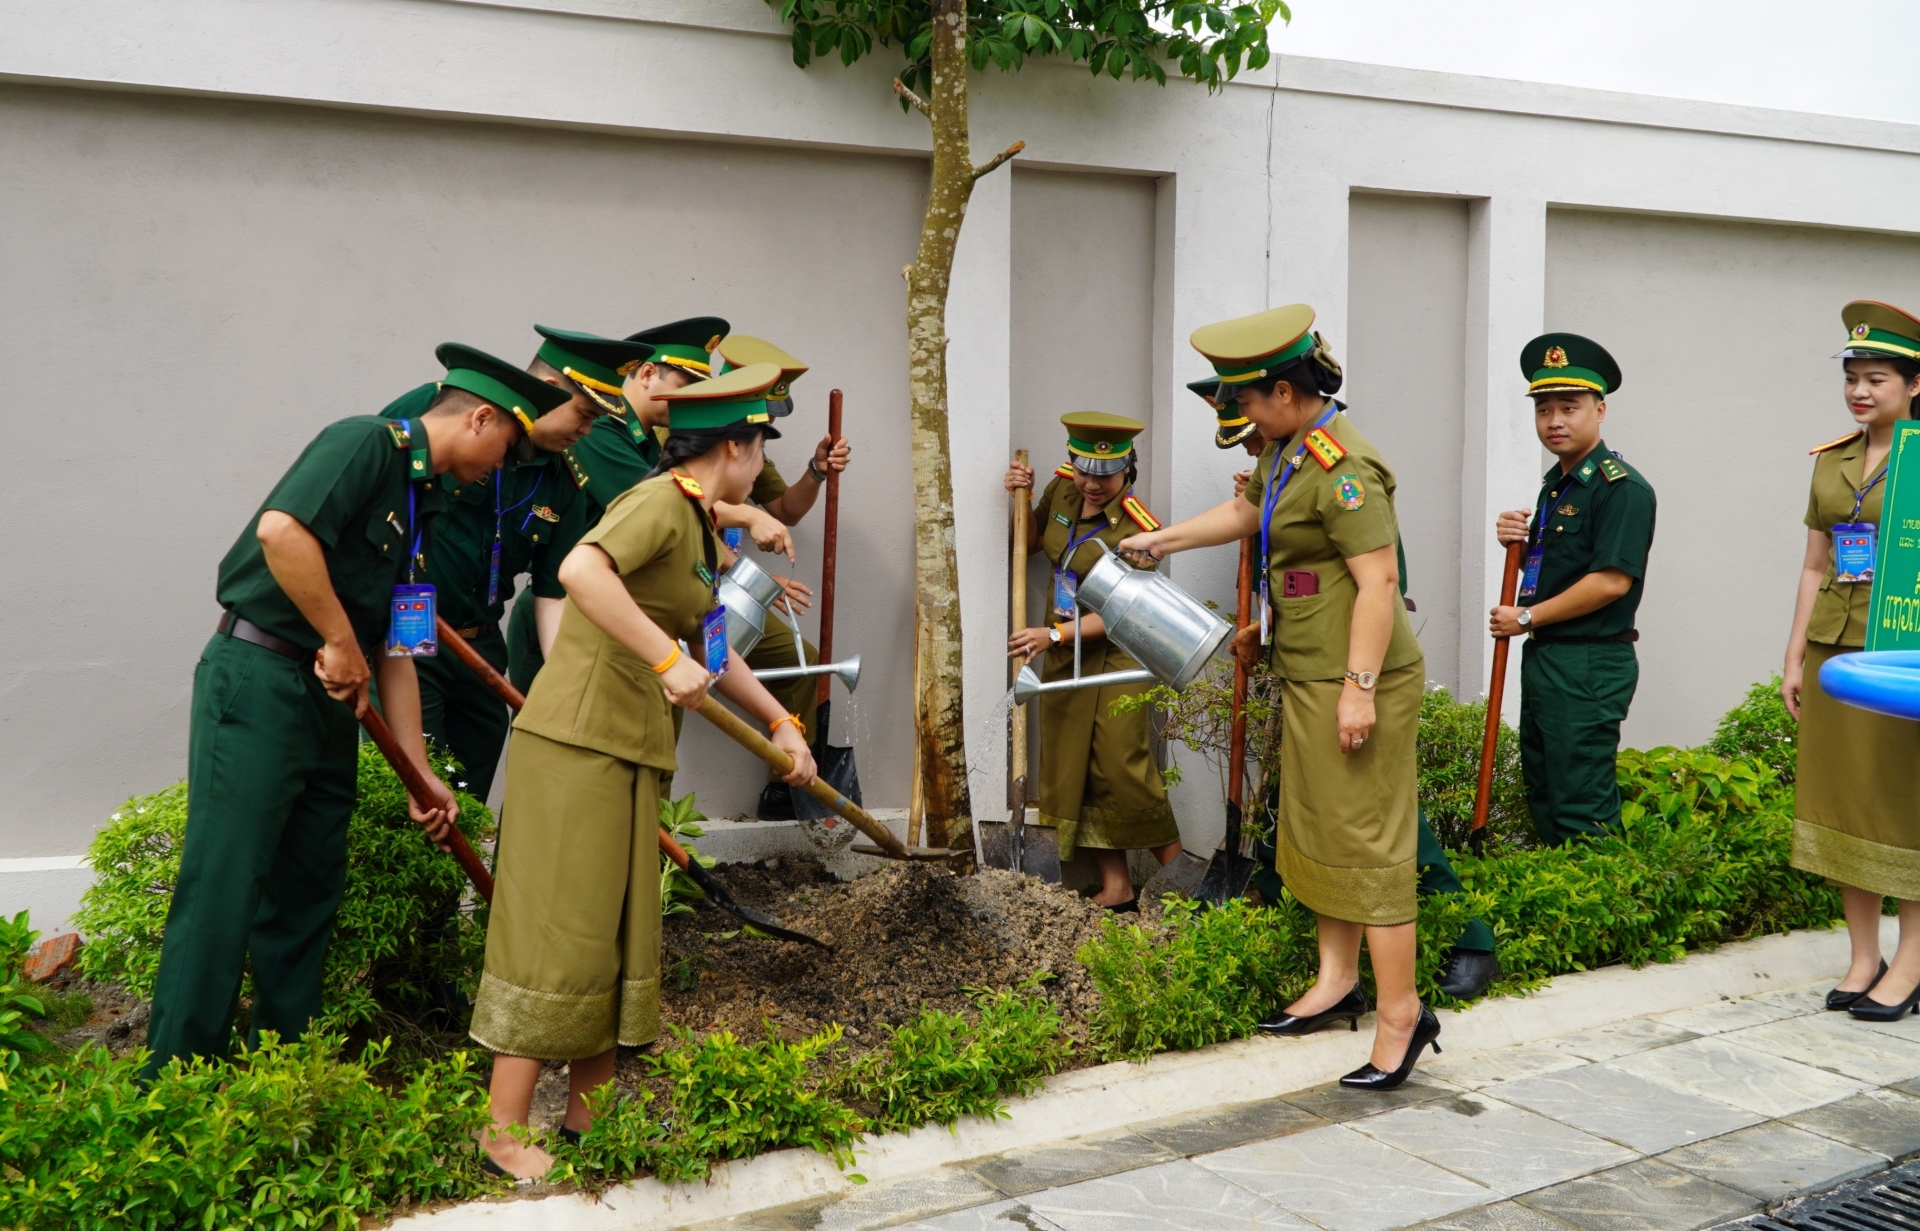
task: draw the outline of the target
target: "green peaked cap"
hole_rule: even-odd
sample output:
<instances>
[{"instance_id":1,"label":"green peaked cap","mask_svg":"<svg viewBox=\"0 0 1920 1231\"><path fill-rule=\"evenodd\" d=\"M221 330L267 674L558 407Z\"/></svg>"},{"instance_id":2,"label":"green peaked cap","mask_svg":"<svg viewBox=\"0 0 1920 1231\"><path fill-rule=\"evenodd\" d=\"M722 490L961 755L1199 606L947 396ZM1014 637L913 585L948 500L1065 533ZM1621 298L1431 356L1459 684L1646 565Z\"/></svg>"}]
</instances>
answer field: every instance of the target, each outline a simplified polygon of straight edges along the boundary
<instances>
[{"instance_id":1,"label":"green peaked cap","mask_svg":"<svg viewBox=\"0 0 1920 1231\"><path fill-rule=\"evenodd\" d=\"M1570 333L1547 333L1532 339L1521 351L1520 368L1529 381L1529 395L1557 391L1588 391L1603 398L1622 387L1621 372L1613 357L1599 344L1583 336Z\"/></svg>"},{"instance_id":2,"label":"green peaked cap","mask_svg":"<svg viewBox=\"0 0 1920 1231\"><path fill-rule=\"evenodd\" d=\"M1112 474L1125 469L1133 455L1134 439L1146 426L1140 420L1098 411L1079 411L1063 415L1060 420L1067 429L1068 445L1074 467L1090 475Z\"/></svg>"},{"instance_id":3,"label":"green peaked cap","mask_svg":"<svg viewBox=\"0 0 1920 1231\"><path fill-rule=\"evenodd\" d=\"M1222 385L1244 384L1267 377L1312 352L1316 342L1311 330L1315 319L1314 309L1304 304L1293 304L1204 326L1192 333L1190 344L1213 364Z\"/></svg>"},{"instance_id":4,"label":"green peaked cap","mask_svg":"<svg viewBox=\"0 0 1920 1231\"><path fill-rule=\"evenodd\" d=\"M469 392L511 414L530 432L536 418L572 400L568 393L533 376L524 370L486 353L459 343L442 343L435 351L436 359L448 369L440 385Z\"/></svg>"},{"instance_id":5,"label":"green peaked cap","mask_svg":"<svg viewBox=\"0 0 1920 1231\"><path fill-rule=\"evenodd\" d=\"M778 438L779 433L772 428L767 403L768 392L782 380L781 369L774 363L756 363L661 394L659 398L669 404L669 430L719 428L741 423L766 425L769 437Z\"/></svg>"},{"instance_id":6,"label":"green peaked cap","mask_svg":"<svg viewBox=\"0 0 1920 1231\"><path fill-rule=\"evenodd\" d=\"M1236 401L1223 401L1218 397L1222 382L1215 377L1187 383L1186 387L1209 405L1216 415L1218 422L1215 435L1216 447L1227 449L1240 445L1257 432L1257 427L1244 414Z\"/></svg>"},{"instance_id":7,"label":"green peaked cap","mask_svg":"<svg viewBox=\"0 0 1920 1231\"><path fill-rule=\"evenodd\" d=\"M1880 301L1856 300L1843 307L1842 318L1849 331L1848 345L1836 358L1896 357L1920 361L1920 321L1901 309Z\"/></svg>"},{"instance_id":8,"label":"green peaked cap","mask_svg":"<svg viewBox=\"0 0 1920 1231\"><path fill-rule=\"evenodd\" d=\"M647 343L654 347L653 362L681 368L698 379L704 379L712 375L709 353L729 332L729 323L721 317L697 317L681 320L628 335L627 341Z\"/></svg>"},{"instance_id":9,"label":"green peaked cap","mask_svg":"<svg viewBox=\"0 0 1920 1231\"><path fill-rule=\"evenodd\" d=\"M653 356L654 348L648 343L608 338L593 334L535 325L535 330L544 340L537 357L583 386L611 396L619 397L626 375Z\"/></svg>"}]
</instances>

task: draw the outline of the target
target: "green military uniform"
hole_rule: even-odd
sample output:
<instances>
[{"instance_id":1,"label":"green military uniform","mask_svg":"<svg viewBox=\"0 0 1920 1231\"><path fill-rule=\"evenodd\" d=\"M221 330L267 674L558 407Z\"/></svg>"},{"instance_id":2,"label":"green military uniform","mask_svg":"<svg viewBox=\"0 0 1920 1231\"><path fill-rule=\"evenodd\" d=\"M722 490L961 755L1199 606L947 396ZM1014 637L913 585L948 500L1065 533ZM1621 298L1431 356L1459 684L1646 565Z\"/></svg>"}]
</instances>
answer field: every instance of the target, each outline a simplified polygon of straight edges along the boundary
<instances>
[{"instance_id":1,"label":"green military uniform","mask_svg":"<svg viewBox=\"0 0 1920 1231\"><path fill-rule=\"evenodd\" d=\"M1055 828L1060 858L1069 859L1079 848L1121 850L1161 847L1180 839L1176 820L1153 756L1147 710L1113 714L1113 702L1151 690L1150 682L1043 693L1040 698L1039 824ZM1076 467L1090 474L1120 473L1134 462L1133 439L1145 426L1139 421L1099 412L1078 412L1063 416L1072 461L1060 467L1041 495L1034 515L1040 528L1041 551L1056 574L1071 572L1075 589L1109 550L1131 535L1159 528L1159 524L1127 486L1092 515L1083 517L1084 500L1072 477ZM1041 676L1048 682L1072 678L1074 670L1073 622L1077 614L1056 583L1048 601L1057 639L1044 655ZM1110 639L1081 639L1082 675L1138 670L1139 664Z\"/></svg>"},{"instance_id":2,"label":"green military uniform","mask_svg":"<svg viewBox=\"0 0 1920 1231\"><path fill-rule=\"evenodd\" d=\"M569 599L551 659L538 676L510 739L506 807L514 822L502 832L483 974L471 1026L472 1037L494 1052L545 1059L578 1059L653 1041L659 1030L660 913L657 830L663 778L676 770L676 729L657 669L595 625ZM619 496L582 540L605 549L633 601L667 635L699 648L703 618L714 606L720 543L698 483L675 470L642 482ZM776 367L757 365L674 392L672 414L696 428L767 420L764 392L778 378Z\"/></svg>"},{"instance_id":3,"label":"green military uniform","mask_svg":"<svg viewBox=\"0 0 1920 1231\"><path fill-rule=\"evenodd\" d=\"M1807 624L1798 739L1792 866L1839 883L1908 901L1920 900L1920 829L1914 801L1920 798L1920 724L1839 703L1820 686L1820 668L1833 657L1865 647L1872 587L1870 574L1843 581L1831 556ZM1857 522L1881 527L1889 459L1866 472L1867 433L1862 429L1817 448L1805 524L1809 529L1832 535L1836 526ZM1855 301L1842 310L1850 337L1840 359L1920 359L1920 320L1895 307L1873 301Z\"/></svg>"},{"instance_id":4,"label":"green military uniform","mask_svg":"<svg viewBox=\"0 0 1920 1231\"><path fill-rule=\"evenodd\" d=\"M1615 773L1619 731L1637 686L1634 619L1641 597L1656 515L1655 493L1645 478L1602 442L1565 472L1556 464L1543 476L1527 549L1542 552L1534 593L1518 597L1525 608L1559 595L1589 573L1616 568L1632 579L1628 593L1591 613L1534 630L1522 650L1520 748L1530 814L1542 842L1557 846L1576 836L1595 836L1617 826L1622 804ZM1535 338L1522 352L1521 365L1534 396L1573 389L1605 396L1621 387L1619 368L1603 348L1579 335L1556 333Z\"/></svg>"},{"instance_id":5,"label":"green military uniform","mask_svg":"<svg viewBox=\"0 0 1920 1231\"><path fill-rule=\"evenodd\" d=\"M392 596L444 504L421 420L397 422L367 414L325 427L285 473L220 563L216 597L226 613L195 668L189 745L189 811L180 871L171 901L148 1035L150 1076L173 1057L226 1054L243 973L250 958L254 984L250 1028L296 1038L320 1008L322 961L346 874L345 836L356 793L358 730L351 709L327 696L312 663L324 641L274 579L257 535L261 514L274 509L296 519L319 540L332 585L364 653L373 654L384 642ZM489 355L450 345L439 348L448 386L473 392L527 424L565 396Z\"/></svg>"}]
</instances>

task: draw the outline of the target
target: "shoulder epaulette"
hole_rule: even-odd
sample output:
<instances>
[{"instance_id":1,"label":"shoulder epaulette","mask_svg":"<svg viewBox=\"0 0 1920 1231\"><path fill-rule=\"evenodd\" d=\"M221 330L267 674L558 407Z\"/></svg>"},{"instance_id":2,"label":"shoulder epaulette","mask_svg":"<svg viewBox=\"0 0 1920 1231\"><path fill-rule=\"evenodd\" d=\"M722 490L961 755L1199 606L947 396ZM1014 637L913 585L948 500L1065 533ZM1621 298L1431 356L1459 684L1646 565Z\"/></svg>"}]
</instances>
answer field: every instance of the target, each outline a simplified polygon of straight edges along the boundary
<instances>
[{"instance_id":1,"label":"shoulder epaulette","mask_svg":"<svg viewBox=\"0 0 1920 1231\"><path fill-rule=\"evenodd\" d=\"M572 449L568 448L562 451L569 473L577 489L585 490L589 482L588 476L575 457Z\"/></svg>"},{"instance_id":2,"label":"shoulder epaulette","mask_svg":"<svg viewBox=\"0 0 1920 1231\"><path fill-rule=\"evenodd\" d=\"M1322 429L1314 429L1308 433L1304 443L1307 449L1324 469L1331 470L1343 459L1347 456L1347 451L1332 436Z\"/></svg>"},{"instance_id":3,"label":"shoulder epaulette","mask_svg":"<svg viewBox=\"0 0 1920 1231\"><path fill-rule=\"evenodd\" d=\"M1863 429L1859 429L1809 450L1809 455L1816 455L1847 445L1865 433Z\"/></svg>"},{"instance_id":4,"label":"shoulder epaulette","mask_svg":"<svg viewBox=\"0 0 1920 1231\"><path fill-rule=\"evenodd\" d=\"M1599 459L1598 466L1604 477L1611 483L1628 477L1630 472L1620 461L1613 457L1609 456Z\"/></svg>"},{"instance_id":5,"label":"shoulder epaulette","mask_svg":"<svg viewBox=\"0 0 1920 1231\"><path fill-rule=\"evenodd\" d=\"M1074 468L1071 463L1064 463L1053 472L1056 477L1066 477L1071 478L1075 472Z\"/></svg>"},{"instance_id":6,"label":"shoulder epaulette","mask_svg":"<svg viewBox=\"0 0 1920 1231\"><path fill-rule=\"evenodd\" d=\"M1129 495L1122 500L1122 508L1131 519L1144 531L1151 532L1159 529L1161 525L1137 497Z\"/></svg>"},{"instance_id":7,"label":"shoulder epaulette","mask_svg":"<svg viewBox=\"0 0 1920 1231\"><path fill-rule=\"evenodd\" d=\"M669 471L670 476L682 492L691 499L699 500L704 498L704 492L698 481L689 474L676 469Z\"/></svg>"}]
</instances>

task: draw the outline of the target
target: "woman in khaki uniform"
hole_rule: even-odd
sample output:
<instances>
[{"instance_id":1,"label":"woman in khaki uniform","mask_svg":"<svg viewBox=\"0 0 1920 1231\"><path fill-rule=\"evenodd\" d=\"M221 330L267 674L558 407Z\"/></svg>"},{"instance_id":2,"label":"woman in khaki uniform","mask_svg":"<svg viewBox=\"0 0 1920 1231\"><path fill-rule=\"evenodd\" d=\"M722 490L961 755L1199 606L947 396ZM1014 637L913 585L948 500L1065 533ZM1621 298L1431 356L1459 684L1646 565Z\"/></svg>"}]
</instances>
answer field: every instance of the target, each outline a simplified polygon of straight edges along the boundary
<instances>
[{"instance_id":1,"label":"woman in khaki uniform","mask_svg":"<svg viewBox=\"0 0 1920 1231\"><path fill-rule=\"evenodd\" d=\"M1376 978L1378 1019L1370 1063L1340 1079L1349 1088L1390 1089L1404 1082L1425 1045L1438 1046L1439 1021L1419 1002L1415 985L1417 852L1415 739L1425 664L1398 590L1393 475L1373 446L1328 397L1340 387L1339 368L1312 330L1312 308L1293 305L1201 328L1191 340L1221 377L1221 401L1235 400L1270 442L1243 496L1164 530L1135 536L1121 546L1161 554L1262 536L1264 563L1260 621L1235 637L1235 652L1253 660L1266 640L1282 684L1283 734L1276 866L1287 888L1318 917L1320 964L1317 982L1263 1032L1297 1036L1345 1019L1354 1029L1368 1005L1359 981L1359 949L1364 935Z\"/></svg>"},{"instance_id":2,"label":"woman in khaki uniform","mask_svg":"<svg viewBox=\"0 0 1920 1231\"><path fill-rule=\"evenodd\" d=\"M764 399L781 374L774 365L754 365L665 395L672 403L663 468L618 497L560 567L567 595L553 653L538 676L509 742L506 810L514 821L502 834L482 979L470 1031L496 1055L489 1091L494 1128L484 1138L488 1166L522 1177L543 1175L552 1158L503 1130L525 1124L543 1060L571 1062L565 1132L578 1133L589 1123L583 1095L612 1078L615 1045L649 1045L658 1034L660 917L657 829L661 778L676 768L671 706L696 708L716 681L708 669L704 630L713 602L719 544L711 506L743 499L762 467L764 438L774 436ZM723 695L769 727L770 739L793 759L792 784L812 781L813 763L796 716L786 713L730 649L717 687Z\"/></svg>"},{"instance_id":3,"label":"woman in khaki uniform","mask_svg":"<svg viewBox=\"0 0 1920 1231\"><path fill-rule=\"evenodd\" d=\"M1896 423L1912 417L1912 402L1920 390L1920 320L1887 304L1858 300L1842 310L1850 334L1843 358L1845 401L1859 429L1817 449L1806 521L1807 545L1783 673L1782 700L1800 723L1792 866L1828 877L1841 886L1851 945L1849 972L1827 996L1826 1007L1869 1019L1893 1020L1913 1008L1920 990L1920 724L1838 703L1819 686L1819 669L1830 657L1864 647L1872 585L1870 572ZM1883 898L1898 898L1902 933L1891 965L1881 962L1880 923Z\"/></svg>"},{"instance_id":4,"label":"woman in khaki uniform","mask_svg":"<svg viewBox=\"0 0 1920 1231\"><path fill-rule=\"evenodd\" d=\"M1113 701L1149 690L1149 684L1099 686L1040 695L1040 824L1055 828L1062 862L1083 848L1091 853L1103 883L1094 900L1118 912L1137 909L1125 851L1149 848L1163 866L1182 852L1175 819L1151 750L1147 710L1112 714ZM1064 415L1071 461L1057 469L1029 523L1028 553L1043 552L1052 569L1048 603L1052 625L1016 630L1009 639L1009 656L1045 656L1042 677L1049 682L1073 676L1076 615L1082 675L1139 669L1138 663L1106 638L1100 616L1078 611L1072 595L1103 554L1130 534L1159 526L1131 491L1137 472L1133 440L1146 425L1130 418L1090 411ZM1015 464L1006 473L1008 491L1031 491L1033 468Z\"/></svg>"}]
</instances>

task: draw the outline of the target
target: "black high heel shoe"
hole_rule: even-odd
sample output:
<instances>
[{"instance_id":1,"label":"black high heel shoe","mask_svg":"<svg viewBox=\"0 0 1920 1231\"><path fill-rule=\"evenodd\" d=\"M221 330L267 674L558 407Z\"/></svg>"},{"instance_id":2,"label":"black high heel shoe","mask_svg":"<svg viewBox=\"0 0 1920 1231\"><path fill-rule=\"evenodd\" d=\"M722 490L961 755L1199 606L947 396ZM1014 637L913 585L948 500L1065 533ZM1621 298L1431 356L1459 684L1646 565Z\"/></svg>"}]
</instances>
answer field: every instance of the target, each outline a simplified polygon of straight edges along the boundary
<instances>
[{"instance_id":1,"label":"black high heel shoe","mask_svg":"<svg viewBox=\"0 0 1920 1231\"><path fill-rule=\"evenodd\" d=\"M1303 1036L1314 1032L1338 1020L1347 1019L1351 1030L1357 1031L1357 1018L1367 1012L1368 1005L1361 985L1356 984L1350 992L1329 1008L1319 1013L1304 1015L1282 1014L1273 1020L1260 1023L1256 1027L1261 1033L1278 1036Z\"/></svg>"},{"instance_id":2,"label":"black high heel shoe","mask_svg":"<svg viewBox=\"0 0 1920 1231\"><path fill-rule=\"evenodd\" d=\"M1859 991L1845 991L1836 987L1827 993L1825 999L1825 1009L1832 1011L1839 1011L1847 1009L1867 995L1887 972L1887 964L1884 959L1880 963L1878 972L1867 988Z\"/></svg>"},{"instance_id":3,"label":"black high heel shoe","mask_svg":"<svg viewBox=\"0 0 1920 1231\"><path fill-rule=\"evenodd\" d=\"M1857 1020L1882 1022L1895 1022L1910 1012L1920 1013L1920 984L1901 1003L1890 1005L1871 1000L1865 993L1848 1007L1848 1013Z\"/></svg>"},{"instance_id":4,"label":"black high heel shoe","mask_svg":"<svg viewBox=\"0 0 1920 1231\"><path fill-rule=\"evenodd\" d=\"M1437 1040L1441 1030L1441 1023L1430 1009L1422 1004L1416 1025L1406 1051L1398 1067L1391 1071L1384 1071L1370 1063L1342 1077L1339 1082L1340 1086L1347 1089L1378 1091L1392 1090L1403 1084L1410 1075L1422 1050L1430 1044L1437 1056L1442 1050Z\"/></svg>"}]
</instances>

